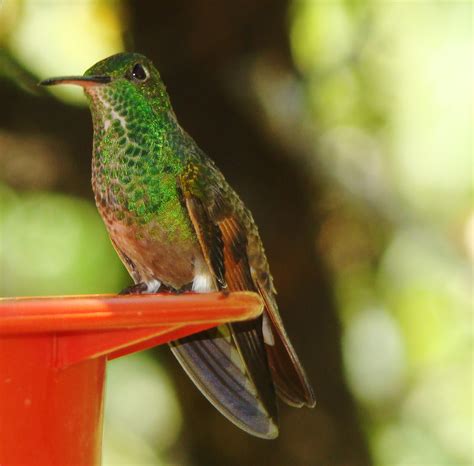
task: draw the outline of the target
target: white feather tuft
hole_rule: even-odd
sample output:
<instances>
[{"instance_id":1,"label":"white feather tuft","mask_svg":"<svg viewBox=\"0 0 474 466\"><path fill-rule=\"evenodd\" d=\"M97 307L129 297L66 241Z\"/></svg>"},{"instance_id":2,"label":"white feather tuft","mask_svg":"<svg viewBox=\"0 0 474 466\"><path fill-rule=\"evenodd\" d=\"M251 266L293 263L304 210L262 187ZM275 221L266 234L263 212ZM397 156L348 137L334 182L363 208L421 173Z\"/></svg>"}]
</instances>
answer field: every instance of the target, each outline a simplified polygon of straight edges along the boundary
<instances>
[{"instance_id":1,"label":"white feather tuft","mask_svg":"<svg viewBox=\"0 0 474 466\"><path fill-rule=\"evenodd\" d=\"M154 293L158 292L159 288L161 287L161 283L159 280L153 279L145 283L147 284L147 288L146 292L149 293Z\"/></svg>"},{"instance_id":2,"label":"white feather tuft","mask_svg":"<svg viewBox=\"0 0 474 466\"><path fill-rule=\"evenodd\" d=\"M262 325L262 329L264 341L266 345L273 346L275 345L274 335L273 334L268 316L264 312L263 316Z\"/></svg>"},{"instance_id":3,"label":"white feather tuft","mask_svg":"<svg viewBox=\"0 0 474 466\"><path fill-rule=\"evenodd\" d=\"M199 293L203 293L213 291L213 286L214 288L212 277L209 273L199 273L195 275L193 282L192 290Z\"/></svg>"}]
</instances>

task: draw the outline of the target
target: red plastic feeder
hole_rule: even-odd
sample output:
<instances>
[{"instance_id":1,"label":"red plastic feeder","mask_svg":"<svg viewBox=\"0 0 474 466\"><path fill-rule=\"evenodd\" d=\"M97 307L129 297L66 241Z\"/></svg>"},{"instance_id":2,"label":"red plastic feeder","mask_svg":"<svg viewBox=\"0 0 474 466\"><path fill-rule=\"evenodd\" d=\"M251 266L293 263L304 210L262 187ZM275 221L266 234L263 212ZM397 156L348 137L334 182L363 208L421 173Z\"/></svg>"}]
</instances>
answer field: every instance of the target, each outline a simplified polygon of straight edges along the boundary
<instances>
[{"instance_id":1,"label":"red plastic feeder","mask_svg":"<svg viewBox=\"0 0 474 466\"><path fill-rule=\"evenodd\" d=\"M237 292L229 294L141 295L117 296L107 295L67 297L0 299L0 466L89 466L100 465L103 415L103 395L106 360L138 351L224 323L257 317L262 311L263 303L257 294L245 292Z\"/></svg>"}]
</instances>

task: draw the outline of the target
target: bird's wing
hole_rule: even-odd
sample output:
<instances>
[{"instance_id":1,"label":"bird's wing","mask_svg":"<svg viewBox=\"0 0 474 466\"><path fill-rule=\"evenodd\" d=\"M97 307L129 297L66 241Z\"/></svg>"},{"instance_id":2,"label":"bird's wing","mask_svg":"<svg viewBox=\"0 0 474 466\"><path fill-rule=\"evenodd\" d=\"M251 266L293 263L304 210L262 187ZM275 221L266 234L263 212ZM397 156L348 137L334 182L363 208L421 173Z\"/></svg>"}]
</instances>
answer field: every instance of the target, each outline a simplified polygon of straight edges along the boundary
<instances>
[{"instance_id":1,"label":"bird's wing","mask_svg":"<svg viewBox=\"0 0 474 466\"><path fill-rule=\"evenodd\" d=\"M222 175L218 170L211 166L214 181L209 184L211 192L208 197L209 214L212 222L218 225L222 233L223 243L230 246L225 249L224 262L227 280L231 280L233 284L233 289L250 290L259 292L265 303L263 322L267 356L276 390L280 398L289 405L297 407L315 407L315 396L312 388L284 327L275 298L276 293L263 246L256 225L250 212L245 207L236 193L228 187ZM221 186L227 186L225 190Z\"/></svg>"},{"instance_id":2,"label":"bird's wing","mask_svg":"<svg viewBox=\"0 0 474 466\"><path fill-rule=\"evenodd\" d=\"M269 367L262 329L262 317L254 320L226 325L179 340L171 345L172 350L190 377L202 392L220 412L242 429L254 435L264 438L275 438L278 434L277 408L275 392ZM257 291L252 279L246 251L247 237L230 200L225 198L222 179L208 179L209 175L219 176L219 172L212 170L210 174L196 172L210 167L200 168L193 164L185 170L179 181L184 203L199 240L204 257L214 279L215 289L232 291L245 290Z\"/></svg>"}]
</instances>

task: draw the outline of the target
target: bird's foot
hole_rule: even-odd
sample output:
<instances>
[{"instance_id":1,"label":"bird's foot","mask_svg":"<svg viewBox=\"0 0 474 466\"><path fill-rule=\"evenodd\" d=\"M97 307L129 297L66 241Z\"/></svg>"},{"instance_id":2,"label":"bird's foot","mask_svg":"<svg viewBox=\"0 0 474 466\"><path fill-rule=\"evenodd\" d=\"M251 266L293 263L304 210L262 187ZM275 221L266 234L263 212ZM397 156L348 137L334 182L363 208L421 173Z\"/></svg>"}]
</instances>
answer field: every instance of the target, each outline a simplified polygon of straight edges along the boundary
<instances>
[{"instance_id":1,"label":"bird's foot","mask_svg":"<svg viewBox=\"0 0 474 466\"><path fill-rule=\"evenodd\" d=\"M139 294L143 294L147 292L148 290L148 286L145 282L141 282L130 286L120 291L119 295Z\"/></svg>"},{"instance_id":2,"label":"bird's foot","mask_svg":"<svg viewBox=\"0 0 474 466\"><path fill-rule=\"evenodd\" d=\"M188 293L192 293L192 284L186 285L178 289L172 287L161 283L155 280L148 283L144 282L137 283L126 288L119 293L121 295L135 294L156 293L156 292L172 294L176 295L181 294Z\"/></svg>"},{"instance_id":3,"label":"bird's foot","mask_svg":"<svg viewBox=\"0 0 474 466\"><path fill-rule=\"evenodd\" d=\"M226 298L230 295L230 291L227 286L225 288L221 288L219 291L220 294L222 298Z\"/></svg>"},{"instance_id":4,"label":"bird's foot","mask_svg":"<svg viewBox=\"0 0 474 466\"><path fill-rule=\"evenodd\" d=\"M118 294L124 295L131 294L136 294L155 293L161 290L162 285L161 282L155 279L153 279L147 282L140 282L136 284L126 288Z\"/></svg>"},{"instance_id":5,"label":"bird's foot","mask_svg":"<svg viewBox=\"0 0 474 466\"><path fill-rule=\"evenodd\" d=\"M163 285L160 287L160 292L162 292L171 294L180 295L178 294L192 293L192 282L191 284L185 285L182 287L178 289L165 285L161 284Z\"/></svg>"}]
</instances>

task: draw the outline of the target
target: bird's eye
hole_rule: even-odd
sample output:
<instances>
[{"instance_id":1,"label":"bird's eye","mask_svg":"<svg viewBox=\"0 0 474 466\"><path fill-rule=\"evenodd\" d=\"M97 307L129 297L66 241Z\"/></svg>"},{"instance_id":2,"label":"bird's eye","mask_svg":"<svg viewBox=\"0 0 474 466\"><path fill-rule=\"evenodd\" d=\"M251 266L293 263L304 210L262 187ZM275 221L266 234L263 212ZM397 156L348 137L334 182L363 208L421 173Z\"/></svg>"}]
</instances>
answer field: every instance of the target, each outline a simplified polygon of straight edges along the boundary
<instances>
[{"instance_id":1,"label":"bird's eye","mask_svg":"<svg viewBox=\"0 0 474 466\"><path fill-rule=\"evenodd\" d=\"M145 82L148 78L148 73L145 67L138 63L136 64L135 64L132 70L131 77L136 81Z\"/></svg>"}]
</instances>

